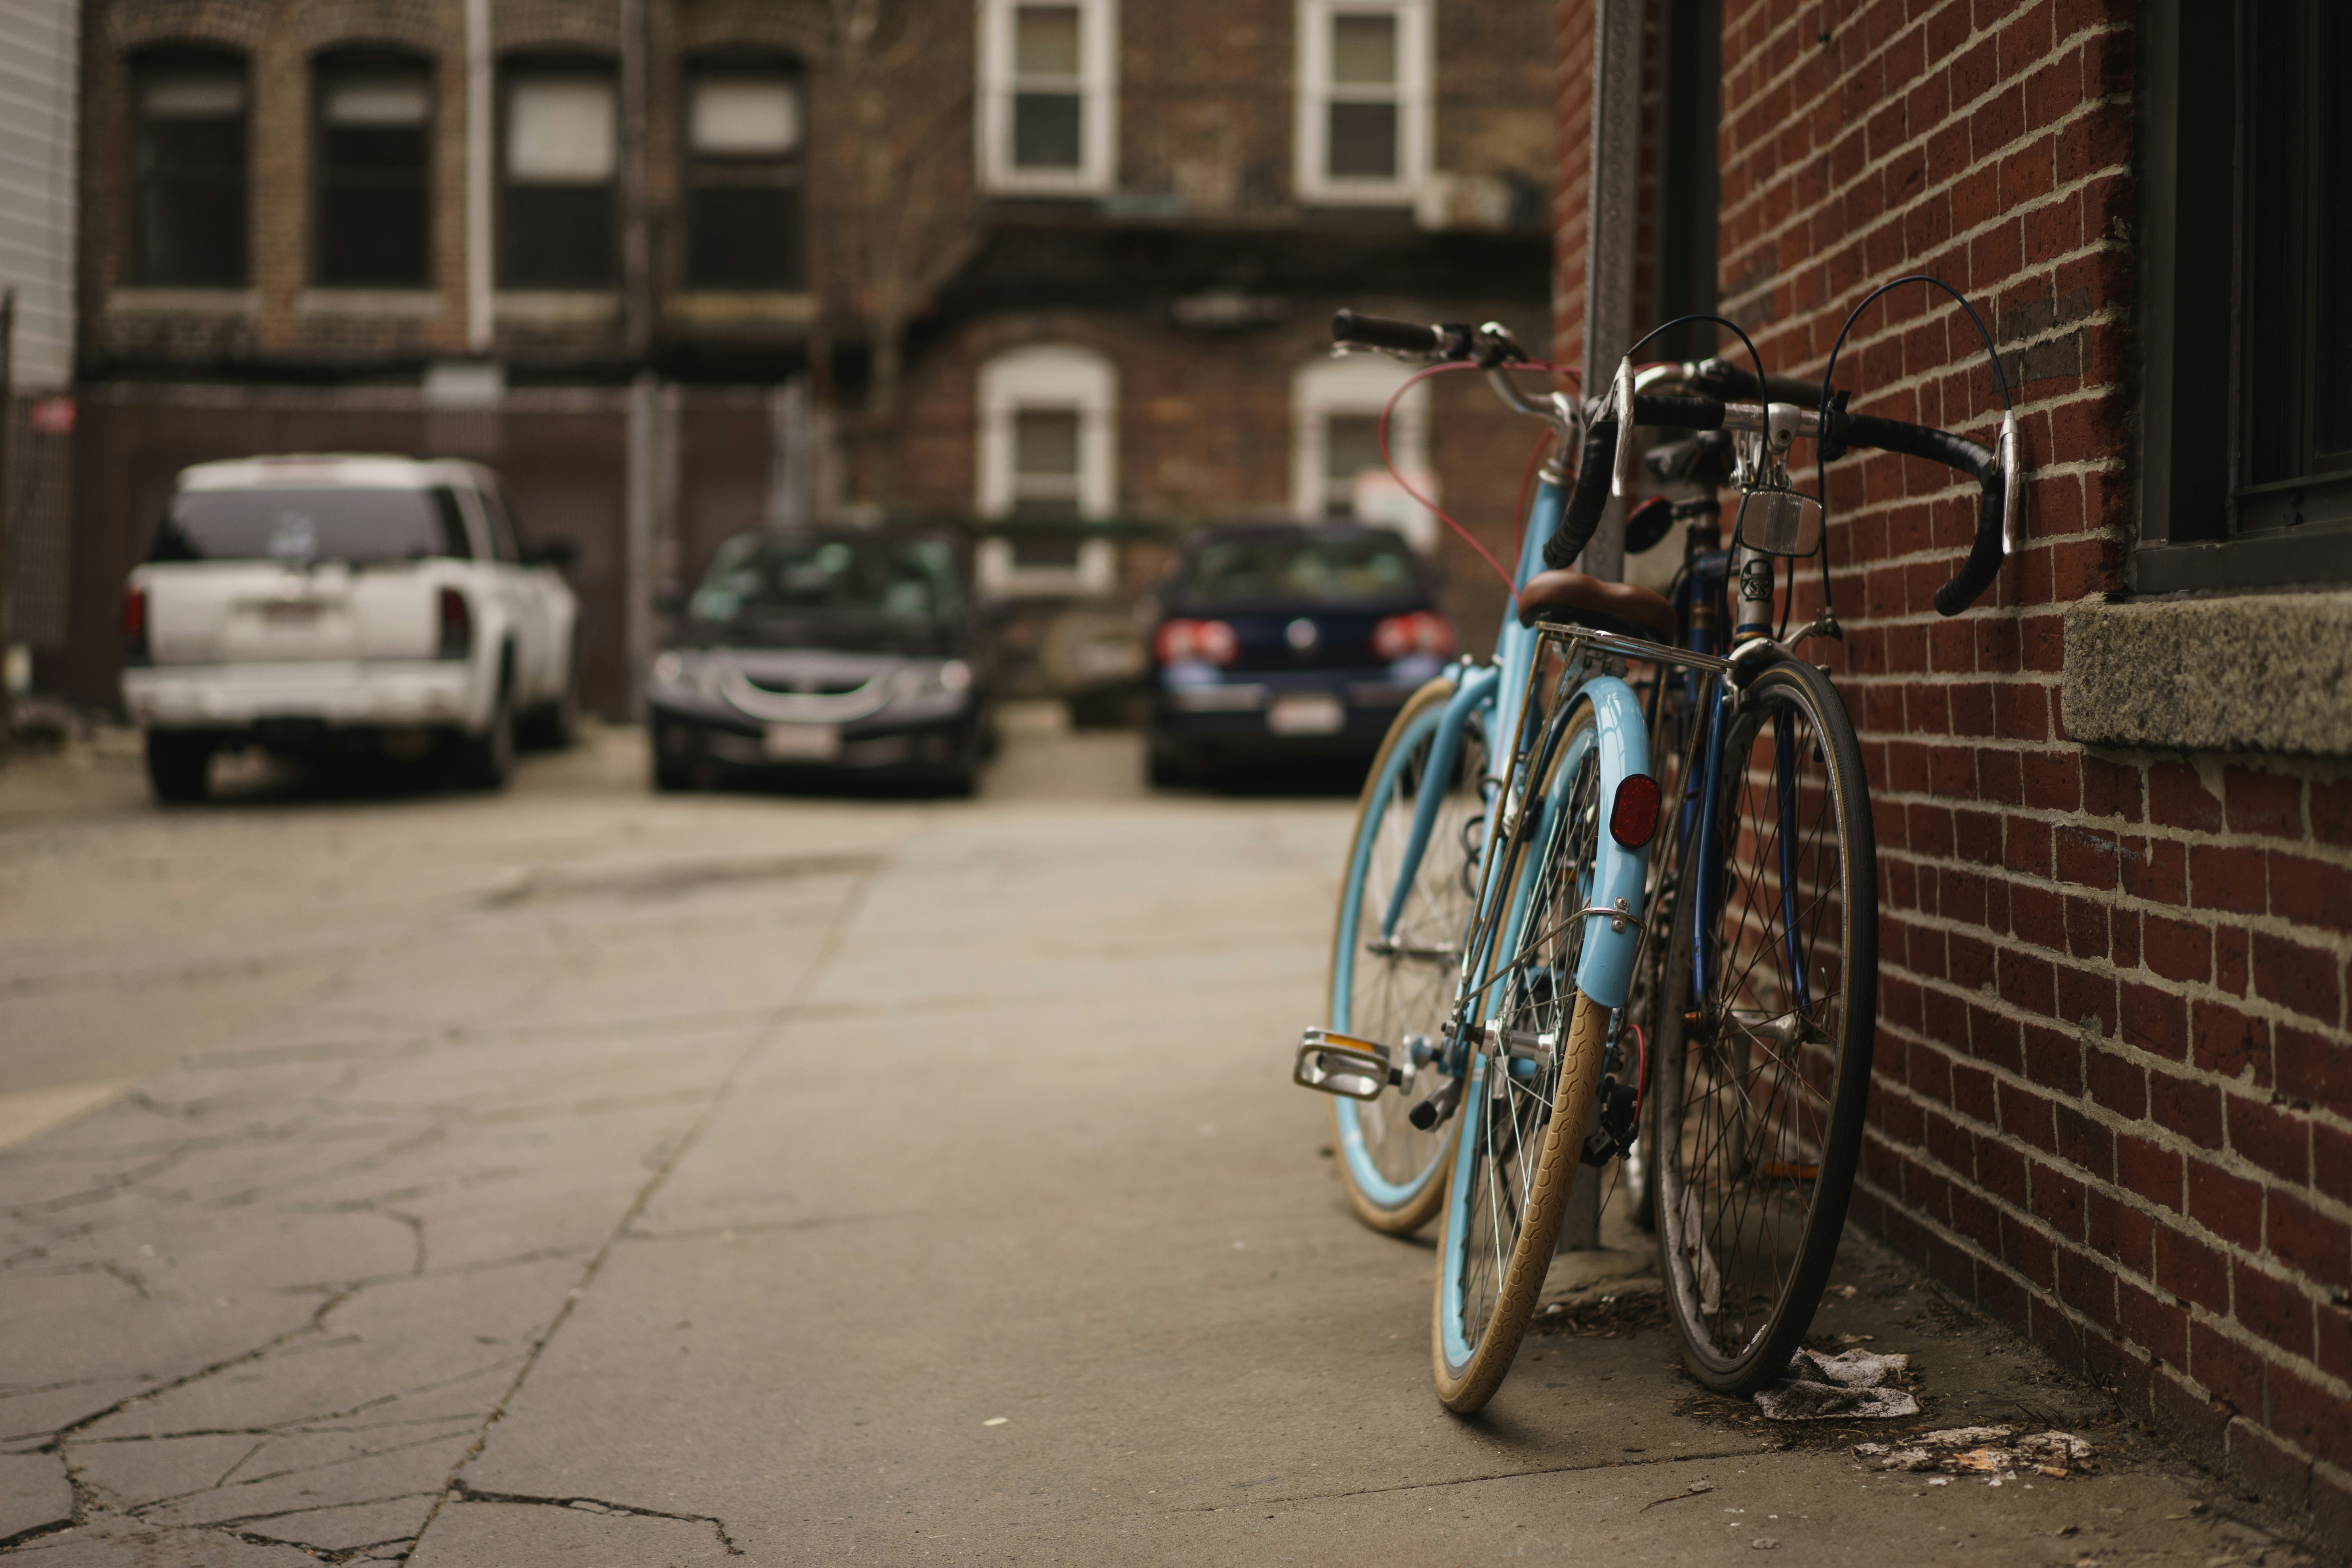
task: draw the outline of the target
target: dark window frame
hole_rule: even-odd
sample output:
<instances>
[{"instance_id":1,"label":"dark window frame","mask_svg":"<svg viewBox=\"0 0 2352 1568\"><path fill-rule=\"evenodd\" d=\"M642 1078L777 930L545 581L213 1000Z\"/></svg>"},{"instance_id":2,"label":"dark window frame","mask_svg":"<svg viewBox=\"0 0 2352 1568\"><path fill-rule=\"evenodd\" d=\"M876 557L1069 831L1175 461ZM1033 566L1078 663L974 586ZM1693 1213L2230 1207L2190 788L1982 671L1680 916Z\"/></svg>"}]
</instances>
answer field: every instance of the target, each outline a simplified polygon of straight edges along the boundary
<instances>
[{"instance_id":1,"label":"dark window frame","mask_svg":"<svg viewBox=\"0 0 2352 1568\"><path fill-rule=\"evenodd\" d=\"M2323 366L2314 353L2272 354L2271 346L2306 344L2322 320L2313 219L2327 206L2317 185L2318 117L2282 99L2313 90L2322 67L2315 31L2300 49L2255 46L2258 10L2316 29L2325 0L2240 0L2227 7L2181 0L2153 0L2141 10L2138 296L2140 370L2137 537L2126 566L2126 583L2137 594L2290 587L2352 581L2352 471L2315 458L2308 406L2327 390L2315 378L2332 369L2341 396L2352 366ZM2285 125L2300 142L2282 159L2268 142ZM2290 182L2270 176L2308 154ZM2277 253L2280 234L2294 233L2293 256Z\"/></svg>"},{"instance_id":2,"label":"dark window frame","mask_svg":"<svg viewBox=\"0 0 2352 1568\"><path fill-rule=\"evenodd\" d=\"M310 62L311 145L311 203L310 230L310 275L314 287L335 288L431 289L437 286L435 249L435 179L440 106L436 59L425 52L395 47L339 45L315 52ZM331 276L329 262L330 165L327 87L333 77L342 75L415 75L425 89L425 110L422 126L423 155L415 181L421 218L417 246L421 267L412 278L402 280L341 279Z\"/></svg>"},{"instance_id":3,"label":"dark window frame","mask_svg":"<svg viewBox=\"0 0 2352 1568\"><path fill-rule=\"evenodd\" d=\"M622 287L622 159L627 155L620 132L622 75L618 59L593 52L529 52L505 54L497 62L496 142L493 149L496 203L495 234L497 286L500 290L615 292ZM531 77L554 78L600 77L610 84L614 121L614 167L603 183L542 183L513 180L509 169L514 97L519 84ZM515 235L536 225L517 222L518 197L553 191L596 192L603 197L604 266L561 279L526 275L520 268Z\"/></svg>"},{"instance_id":4,"label":"dark window frame","mask_svg":"<svg viewBox=\"0 0 2352 1568\"><path fill-rule=\"evenodd\" d=\"M808 232L811 118L808 71L800 58L784 52L728 48L696 53L681 63L677 127L681 198L678 274L686 289L737 292L803 293L810 288ZM692 120L699 80L764 78L781 82L793 94L800 118L798 143L782 156L701 154L694 148ZM786 252L780 272L767 279L730 277L704 267L705 193L748 191L773 194L785 210Z\"/></svg>"},{"instance_id":5,"label":"dark window frame","mask_svg":"<svg viewBox=\"0 0 2352 1568\"><path fill-rule=\"evenodd\" d=\"M252 205L253 156L252 143L254 74L249 55L230 47L175 42L141 48L126 57L130 175L126 190L129 210L124 272L133 285L153 287L245 289L253 283ZM216 276L198 277L157 267L153 226L159 184L171 177L154 166L146 105L148 81L156 75L208 70L235 71L240 85L237 161L234 180L222 176L220 183L233 186L236 266ZM184 170L175 178L188 182Z\"/></svg>"}]
</instances>

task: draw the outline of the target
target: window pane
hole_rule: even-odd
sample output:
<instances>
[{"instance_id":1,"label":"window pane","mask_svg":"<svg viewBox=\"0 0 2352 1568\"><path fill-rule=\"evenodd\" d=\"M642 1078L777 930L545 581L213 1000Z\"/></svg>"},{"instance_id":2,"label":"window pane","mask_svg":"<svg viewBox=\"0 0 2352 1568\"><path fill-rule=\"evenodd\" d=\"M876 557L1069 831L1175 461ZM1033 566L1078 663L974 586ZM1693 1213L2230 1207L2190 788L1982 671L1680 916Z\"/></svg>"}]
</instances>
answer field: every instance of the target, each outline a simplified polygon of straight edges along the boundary
<instances>
[{"instance_id":1,"label":"window pane","mask_svg":"<svg viewBox=\"0 0 2352 1568\"><path fill-rule=\"evenodd\" d=\"M801 141L799 105L792 84L782 79L709 78L693 84L689 130L690 150L698 156L780 157L795 151Z\"/></svg>"},{"instance_id":2,"label":"window pane","mask_svg":"<svg viewBox=\"0 0 2352 1568\"><path fill-rule=\"evenodd\" d=\"M2345 280L2352 276L2352 105L2342 87L2352 68L2352 19L2336 5L2319 7L2318 79L2332 86L2318 95L2316 310L2315 444L2318 458L2352 453L2352 300L2347 300Z\"/></svg>"},{"instance_id":3,"label":"window pane","mask_svg":"<svg viewBox=\"0 0 2352 1568\"><path fill-rule=\"evenodd\" d=\"M698 186L688 194L688 269L691 282L706 288L787 289L803 287L800 190L793 185L735 184Z\"/></svg>"},{"instance_id":4,"label":"window pane","mask_svg":"<svg viewBox=\"0 0 2352 1568\"><path fill-rule=\"evenodd\" d=\"M231 68L157 72L144 79L140 97L140 111L147 120L217 120L240 118L244 111L244 80L241 73Z\"/></svg>"},{"instance_id":5,"label":"window pane","mask_svg":"<svg viewBox=\"0 0 2352 1568\"><path fill-rule=\"evenodd\" d=\"M510 187L507 192L503 239L505 283L520 288L599 288L611 286L618 271L614 196L610 185L551 185Z\"/></svg>"},{"instance_id":6,"label":"window pane","mask_svg":"<svg viewBox=\"0 0 2352 1568\"><path fill-rule=\"evenodd\" d=\"M1022 79L1043 78L1075 79L1080 75L1080 24L1078 8L1071 5L1024 5L1017 8L1014 19L1014 69Z\"/></svg>"},{"instance_id":7,"label":"window pane","mask_svg":"<svg viewBox=\"0 0 2352 1568\"><path fill-rule=\"evenodd\" d=\"M1014 415L1014 472L1022 479L1042 477L1058 477L1074 481L1079 471L1079 414L1075 410L1044 410L1022 409Z\"/></svg>"},{"instance_id":8,"label":"window pane","mask_svg":"<svg viewBox=\"0 0 2352 1568\"><path fill-rule=\"evenodd\" d=\"M604 77L525 77L513 82L509 105L507 172L510 179L539 184L600 184L612 178L616 162L614 85Z\"/></svg>"},{"instance_id":9,"label":"window pane","mask_svg":"<svg viewBox=\"0 0 2352 1568\"><path fill-rule=\"evenodd\" d=\"M427 237L429 218L425 190L420 184L403 189L329 183L320 192L319 282L331 286L387 287L421 286L430 281Z\"/></svg>"},{"instance_id":10,"label":"window pane","mask_svg":"<svg viewBox=\"0 0 2352 1568\"><path fill-rule=\"evenodd\" d=\"M1022 93L1013 96L1013 163L1017 168L1076 170L1081 164L1081 100L1076 94Z\"/></svg>"},{"instance_id":11,"label":"window pane","mask_svg":"<svg viewBox=\"0 0 2352 1568\"><path fill-rule=\"evenodd\" d=\"M1382 468L1378 439L1379 416L1349 414L1327 416L1325 439L1326 513L1334 516L1353 516L1353 483L1360 470Z\"/></svg>"},{"instance_id":12,"label":"window pane","mask_svg":"<svg viewBox=\"0 0 2352 1568\"><path fill-rule=\"evenodd\" d=\"M1332 80L1336 85L1393 86L1398 79L1396 17L1392 16L1338 16L1332 19Z\"/></svg>"},{"instance_id":13,"label":"window pane","mask_svg":"<svg viewBox=\"0 0 2352 1568\"><path fill-rule=\"evenodd\" d=\"M268 488L240 490L191 490L174 498L148 557L155 561L272 559L298 562L322 560L366 563L419 559L455 552L432 493L417 489Z\"/></svg>"},{"instance_id":14,"label":"window pane","mask_svg":"<svg viewBox=\"0 0 2352 1568\"><path fill-rule=\"evenodd\" d=\"M1394 179L1397 175L1398 110L1396 104L1334 102L1328 106L1328 176L1336 178Z\"/></svg>"},{"instance_id":15,"label":"window pane","mask_svg":"<svg viewBox=\"0 0 2352 1568\"><path fill-rule=\"evenodd\" d=\"M425 81L410 75L349 76L324 82L321 89L321 117L324 123L333 127L388 128L393 127L422 128L427 120L428 98Z\"/></svg>"},{"instance_id":16,"label":"window pane","mask_svg":"<svg viewBox=\"0 0 2352 1568\"><path fill-rule=\"evenodd\" d=\"M236 286L247 282L247 135L245 77L236 67L193 67L142 71L138 83L133 223L133 275L150 285Z\"/></svg>"}]
</instances>

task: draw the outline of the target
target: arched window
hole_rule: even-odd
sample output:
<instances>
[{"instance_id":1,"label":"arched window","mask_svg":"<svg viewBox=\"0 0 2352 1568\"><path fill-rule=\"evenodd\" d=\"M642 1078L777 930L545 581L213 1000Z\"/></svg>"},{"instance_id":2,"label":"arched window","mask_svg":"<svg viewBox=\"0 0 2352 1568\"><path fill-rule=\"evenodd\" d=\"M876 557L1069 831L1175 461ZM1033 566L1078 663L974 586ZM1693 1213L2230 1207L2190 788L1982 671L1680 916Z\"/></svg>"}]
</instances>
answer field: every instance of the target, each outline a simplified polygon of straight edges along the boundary
<instances>
[{"instance_id":1,"label":"arched window","mask_svg":"<svg viewBox=\"0 0 2352 1568\"><path fill-rule=\"evenodd\" d=\"M131 61L132 153L131 279L148 285L241 287L249 280L247 219L249 90L246 58L234 51L172 47L144 51Z\"/></svg>"},{"instance_id":2,"label":"arched window","mask_svg":"<svg viewBox=\"0 0 2352 1568\"><path fill-rule=\"evenodd\" d=\"M1099 594L1110 590L1116 554L1108 539L1086 539L1077 529L1053 529L1050 524L1108 518L1116 510L1118 389L1116 369L1099 352L1073 345L1030 345L1003 352L982 365L978 381L976 510L985 517L1050 525L984 542L977 561L982 588L991 594Z\"/></svg>"},{"instance_id":3,"label":"arched window","mask_svg":"<svg viewBox=\"0 0 2352 1568\"><path fill-rule=\"evenodd\" d=\"M806 288L803 190L806 116L803 76L796 63L784 58L728 54L698 59L688 67L683 93L686 204L686 281L694 288L798 289Z\"/></svg>"},{"instance_id":4,"label":"arched window","mask_svg":"<svg viewBox=\"0 0 2352 1568\"><path fill-rule=\"evenodd\" d=\"M316 182L312 271L316 283L331 287L428 287L433 282L431 175L434 95L430 61L411 54L349 48L322 54L314 60L312 93Z\"/></svg>"},{"instance_id":5,"label":"arched window","mask_svg":"<svg viewBox=\"0 0 2352 1568\"><path fill-rule=\"evenodd\" d=\"M1353 355L1339 359L1321 358L1302 365L1294 377L1292 511L1298 518L1352 517L1393 527L1425 552L1434 548L1438 525L1433 514L1402 491L1382 464L1378 435L1381 414L1412 369L1382 356ZM1388 434L1390 459L1423 495L1438 500L1436 477L1428 469L1428 388L1422 384L1405 395L1391 418Z\"/></svg>"},{"instance_id":6,"label":"arched window","mask_svg":"<svg viewBox=\"0 0 2352 1568\"><path fill-rule=\"evenodd\" d=\"M505 287L519 289L606 289L618 283L618 123L615 72L608 61L561 57L511 58L504 64L501 139L500 279Z\"/></svg>"}]
</instances>

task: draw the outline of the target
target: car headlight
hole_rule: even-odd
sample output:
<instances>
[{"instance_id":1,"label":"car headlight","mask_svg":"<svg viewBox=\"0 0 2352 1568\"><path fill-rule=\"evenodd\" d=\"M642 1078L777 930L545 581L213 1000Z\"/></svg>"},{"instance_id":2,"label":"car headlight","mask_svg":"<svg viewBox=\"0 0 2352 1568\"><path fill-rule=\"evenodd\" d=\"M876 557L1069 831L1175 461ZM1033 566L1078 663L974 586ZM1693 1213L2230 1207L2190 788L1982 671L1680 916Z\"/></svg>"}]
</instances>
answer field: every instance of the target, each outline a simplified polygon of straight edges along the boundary
<instances>
[{"instance_id":1,"label":"car headlight","mask_svg":"<svg viewBox=\"0 0 2352 1568\"><path fill-rule=\"evenodd\" d=\"M716 664L705 655L667 649L656 657L650 667L653 685L705 696L715 694L720 683L721 672Z\"/></svg>"},{"instance_id":2,"label":"car headlight","mask_svg":"<svg viewBox=\"0 0 2352 1568\"><path fill-rule=\"evenodd\" d=\"M911 664L900 669L895 679L893 692L896 699L902 701L914 701L944 696L960 696L971 687L972 677L969 665L961 659L950 659L940 662Z\"/></svg>"}]
</instances>

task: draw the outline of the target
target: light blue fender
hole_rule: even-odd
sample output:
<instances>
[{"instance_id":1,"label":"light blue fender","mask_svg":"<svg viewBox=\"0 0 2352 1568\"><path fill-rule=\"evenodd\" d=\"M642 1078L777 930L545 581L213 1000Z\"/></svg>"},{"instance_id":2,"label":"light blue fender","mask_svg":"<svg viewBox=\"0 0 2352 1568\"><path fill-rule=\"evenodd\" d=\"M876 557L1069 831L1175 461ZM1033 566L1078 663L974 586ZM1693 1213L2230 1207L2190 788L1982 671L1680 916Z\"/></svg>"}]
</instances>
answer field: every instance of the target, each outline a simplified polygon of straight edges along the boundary
<instances>
[{"instance_id":1,"label":"light blue fender","mask_svg":"<svg viewBox=\"0 0 2352 1568\"><path fill-rule=\"evenodd\" d=\"M1612 931L1608 916L1589 915L1576 979L1578 992L1613 1009L1625 1004L1641 933L1647 848L1626 849L1608 832L1608 822L1618 788L1626 776L1648 773L1647 732L1640 701L1622 679L1601 675L1586 681L1580 695L1594 707L1601 767L1599 805L1601 822L1589 906L1612 907L1621 897L1631 915L1622 932Z\"/></svg>"}]
</instances>

